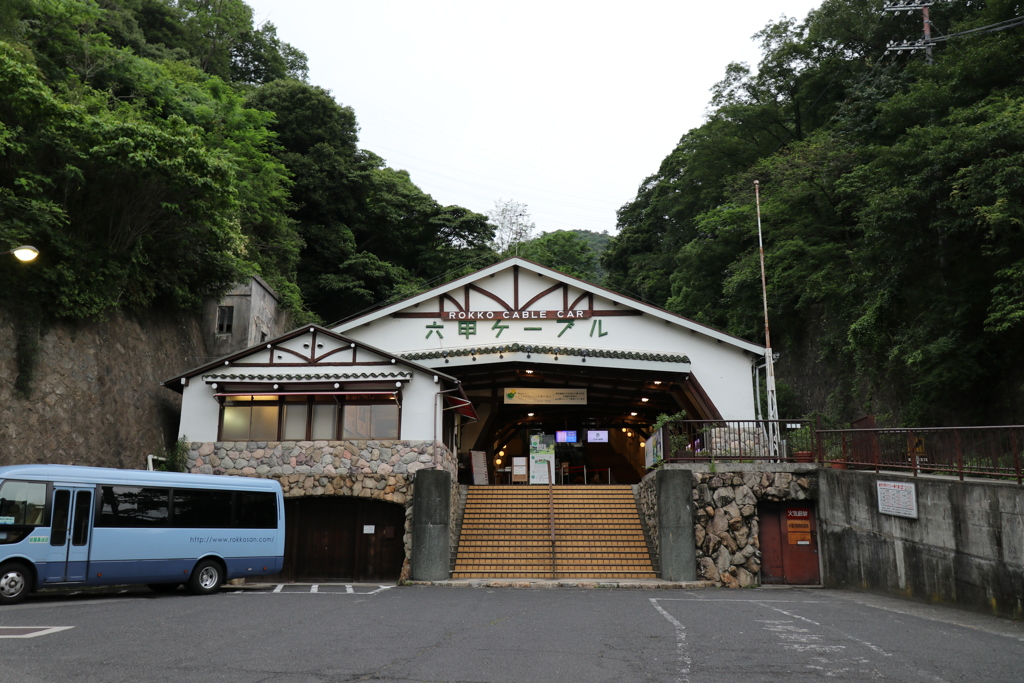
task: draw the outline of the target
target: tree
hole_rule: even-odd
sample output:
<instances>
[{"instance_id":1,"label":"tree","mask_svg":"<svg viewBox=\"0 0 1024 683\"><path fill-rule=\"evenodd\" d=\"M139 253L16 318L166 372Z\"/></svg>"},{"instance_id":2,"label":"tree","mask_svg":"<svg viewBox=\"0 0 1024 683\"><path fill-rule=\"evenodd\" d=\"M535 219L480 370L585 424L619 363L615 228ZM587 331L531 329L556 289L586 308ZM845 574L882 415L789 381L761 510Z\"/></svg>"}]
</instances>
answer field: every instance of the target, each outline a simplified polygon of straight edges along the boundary
<instances>
[{"instance_id":1,"label":"tree","mask_svg":"<svg viewBox=\"0 0 1024 683\"><path fill-rule=\"evenodd\" d=\"M513 200L500 200L495 200L495 207L486 214L494 226L494 235L491 245L495 252L504 257L518 255L519 246L530 239L536 226L530 219L527 205Z\"/></svg>"},{"instance_id":2,"label":"tree","mask_svg":"<svg viewBox=\"0 0 1024 683\"><path fill-rule=\"evenodd\" d=\"M752 181L760 179L772 347L782 352L779 382L791 382L805 410L827 410L837 417L853 418L870 411L910 424L1017 421L1022 418L1024 375L1015 357L1024 340L1024 188L1018 168L1024 164L1024 36L1020 31L976 32L937 47L933 67L914 56L880 60L887 41L901 26L874 20L869 0L828 0L804 22L776 21L759 34L764 54L756 71L734 63L714 90L707 122L685 135L619 214L619 231L603 257L610 285L737 335L759 339L763 329ZM934 6L931 16L949 35L1015 17L1014 4L952 2Z\"/></svg>"},{"instance_id":3,"label":"tree","mask_svg":"<svg viewBox=\"0 0 1024 683\"><path fill-rule=\"evenodd\" d=\"M574 232L566 231L557 231L545 234L521 245L520 252L522 257L550 267L563 273L591 282L595 281L597 264L595 255L585 239Z\"/></svg>"}]
</instances>

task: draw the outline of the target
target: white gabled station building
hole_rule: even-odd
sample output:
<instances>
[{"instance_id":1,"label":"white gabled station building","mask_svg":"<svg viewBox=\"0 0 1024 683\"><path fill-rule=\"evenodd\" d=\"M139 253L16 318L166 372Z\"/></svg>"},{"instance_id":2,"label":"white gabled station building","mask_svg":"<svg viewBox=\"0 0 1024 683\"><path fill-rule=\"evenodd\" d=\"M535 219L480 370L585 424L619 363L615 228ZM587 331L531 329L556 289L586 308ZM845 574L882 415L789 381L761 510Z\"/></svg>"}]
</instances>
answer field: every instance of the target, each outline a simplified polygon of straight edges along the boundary
<instances>
[{"instance_id":1,"label":"white gabled station building","mask_svg":"<svg viewBox=\"0 0 1024 683\"><path fill-rule=\"evenodd\" d=\"M491 483L508 481L510 458L528 455L532 438L561 436L555 447L559 482L637 483L645 472L643 443L658 415L685 412L688 419L755 419L752 365L763 358L765 348L522 259L512 258L388 307L331 326L302 328L168 380L165 385L184 394L180 434L190 440L190 467L196 471L279 478L288 498L292 577L395 578L403 560L409 560L411 525L398 532L412 499L412 476L421 469L441 469L451 473L453 492L476 476ZM338 550L309 553L306 543L343 517L347 531L332 531Z\"/></svg>"}]
</instances>

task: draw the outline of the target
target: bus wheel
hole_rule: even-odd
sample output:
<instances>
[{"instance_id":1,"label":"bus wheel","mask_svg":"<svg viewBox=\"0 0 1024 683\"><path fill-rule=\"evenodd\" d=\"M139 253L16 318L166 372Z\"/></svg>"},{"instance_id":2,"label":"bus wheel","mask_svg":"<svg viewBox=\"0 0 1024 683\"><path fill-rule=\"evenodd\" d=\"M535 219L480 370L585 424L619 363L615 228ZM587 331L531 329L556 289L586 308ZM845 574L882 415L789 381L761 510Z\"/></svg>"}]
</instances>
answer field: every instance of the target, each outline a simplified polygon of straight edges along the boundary
<instances>
[{"instance_id":1,"label":"bus wheel","mask_svg":"<svg viewBox=\"0 0 1024 683\"><path fill-rule=\"evenodd\" d=\"M29 592L32 574L24 564L17 562L5 564L0 570L0 604L14 604L22 601Z\"/></svg>"},{"instance_id":2,"label":"bus wheel","mask_svg":"<svg viewBox=\"0 0 1024 683\"><path fill-rule=\"evenodd\" d=\"M223 580L223 574L221 566L217 561L208 559L206 560L201 560L195 567L188 581L188 587L191 592L198 595L202 595L211 594L217 592Z\"/></svg>"}]
</instances>

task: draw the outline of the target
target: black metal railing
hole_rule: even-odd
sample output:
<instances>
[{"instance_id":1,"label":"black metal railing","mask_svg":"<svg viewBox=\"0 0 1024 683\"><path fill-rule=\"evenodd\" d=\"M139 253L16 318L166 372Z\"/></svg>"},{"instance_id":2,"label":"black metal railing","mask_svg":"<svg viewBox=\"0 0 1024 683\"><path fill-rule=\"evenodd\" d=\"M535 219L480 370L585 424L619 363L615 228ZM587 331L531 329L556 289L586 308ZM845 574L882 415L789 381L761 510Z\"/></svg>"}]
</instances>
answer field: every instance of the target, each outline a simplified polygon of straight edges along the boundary
<instances>
[{"instance_id":1,"label":"black metal railing","mask_svg":"<svg viewBox=\"0 0 1024 683\"><path fill-rule=\"evenodd\" d=\"M666 424L665 462L772 461L795 462L814 462L816 450L815 439L816 423L809 419L782 420L683 420ZM772 451L770 434L773 426L779 431L779 449L777 453Z\"/></svg>"}]
</instances>

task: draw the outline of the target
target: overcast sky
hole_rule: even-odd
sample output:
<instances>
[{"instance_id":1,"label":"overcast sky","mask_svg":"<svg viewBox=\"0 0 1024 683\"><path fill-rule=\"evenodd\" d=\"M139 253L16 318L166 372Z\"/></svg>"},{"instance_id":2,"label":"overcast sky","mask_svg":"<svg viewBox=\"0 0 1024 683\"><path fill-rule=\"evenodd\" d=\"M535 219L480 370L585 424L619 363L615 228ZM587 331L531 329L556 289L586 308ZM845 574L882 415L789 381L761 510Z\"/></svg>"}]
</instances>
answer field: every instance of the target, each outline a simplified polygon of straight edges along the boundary
<instances>
[{"instance_id":1,"label":"overcast sky","mask_svg":"<svg viewBox=\"0 0 1024 683\"><path fill-rule=\"evenodd\" d=\"M711 86L722 78L727 63L738 60L756 66L760 51L750 36L783 15L802 19L822 0L735 0L727 2L647 0L613 3L548 0L544 2L492 0L248 0L259 23L270 20L278 27L279 36L308 54L310 82L330 90L337 101L354 109L360 126L360 146L382 156L392 168L408 170L414 183L444 205L455 204L486 214L500 198L525 203L540 232L569 229L615 232L616 210L635 197L637 189L688 130L702 124Z\"/></svg>"}]
</instances>

